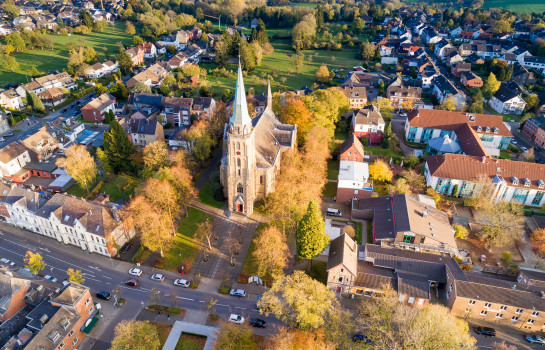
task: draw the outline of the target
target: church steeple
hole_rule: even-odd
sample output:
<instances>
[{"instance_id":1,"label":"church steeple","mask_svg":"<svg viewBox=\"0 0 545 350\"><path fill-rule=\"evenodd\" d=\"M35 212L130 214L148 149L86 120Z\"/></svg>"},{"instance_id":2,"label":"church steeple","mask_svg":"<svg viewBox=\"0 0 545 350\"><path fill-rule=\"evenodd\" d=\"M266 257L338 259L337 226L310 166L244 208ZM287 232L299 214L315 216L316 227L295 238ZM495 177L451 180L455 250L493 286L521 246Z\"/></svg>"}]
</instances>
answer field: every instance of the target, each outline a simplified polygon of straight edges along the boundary
<instances>
[{"instance_id":1,"label":"church steeple","mask_svg":"<svg viewBox=\"0 0 545 350\"><path fill-rule=\"evenodd\" d=\"M246 97L241 66L239 61L237 76L237 80L236 84L235 95L232 115L229 121L230 125L246 125L251 123L251 119L248 112L247 102Z\"/></svg>"},{"instance_id":2,"label":"church steeple","mask_svg":"<svg viewBox=\"0 0 545 350\"><path fill-rule=\"evenodd\" d=\"M267 84L267 103L266 108L272 109L272 102L273 96L271 90L270 79L268 79Z\"/></svg>"}]
</instances>

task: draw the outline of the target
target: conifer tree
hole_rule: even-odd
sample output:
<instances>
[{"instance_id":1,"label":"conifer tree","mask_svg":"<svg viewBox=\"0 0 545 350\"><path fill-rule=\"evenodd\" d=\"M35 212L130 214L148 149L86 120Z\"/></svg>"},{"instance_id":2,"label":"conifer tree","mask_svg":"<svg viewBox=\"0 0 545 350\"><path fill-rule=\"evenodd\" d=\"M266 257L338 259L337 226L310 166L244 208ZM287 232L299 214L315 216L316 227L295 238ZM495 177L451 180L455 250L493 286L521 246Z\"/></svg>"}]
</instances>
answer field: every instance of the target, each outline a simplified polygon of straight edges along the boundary
<instances>
[{"instance_id":1,"label":"conifer tree","mask_svg":"<svg viewBox=\"0 0 545 350\"><path fill-rule=\"evenodd\" d=\"M325 224L318 203L314 200L309 202L307 210L298 224L296 241L297 245L297 255L304 259L312 259L319 255L327 246L330 242L330 238L325 231Z\"/></svg>"},{"instance_id":2,"label":"conifer tree","mask_svg":"<svg viewBox=\"0 0 545 350\"><path fill-rule=\"evenodd\" d=\"M129 172L132 171L132 165L130 161L130 157L135 151L135 150L125 131L117 121L114 120L110 122L110 127L109 131L104 133L104 149L106 165L109 169L115 173Z\"/></svg>"}]
</instances>

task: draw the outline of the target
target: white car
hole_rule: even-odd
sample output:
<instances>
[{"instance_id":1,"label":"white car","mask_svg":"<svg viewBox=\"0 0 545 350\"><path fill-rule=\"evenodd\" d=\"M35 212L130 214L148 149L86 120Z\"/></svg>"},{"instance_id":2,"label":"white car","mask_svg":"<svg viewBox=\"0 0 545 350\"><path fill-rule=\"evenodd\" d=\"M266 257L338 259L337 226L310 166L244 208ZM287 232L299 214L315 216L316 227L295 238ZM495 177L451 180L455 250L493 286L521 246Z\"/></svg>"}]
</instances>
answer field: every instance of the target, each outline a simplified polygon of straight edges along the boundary
<instances>
[{"instance_id":1,"label":"white car","mask_svg":"<svg viewBox=\"0 0 545 350\"><path fill-rule=\"evenodd\" d=\"M151 277L152 280L163 282L165 278L162 274L153 274Z\"/></svg>"},{"instance_id":2,"label":"white car","mask_svg":"<svg viewBox=\"0 0 545 350\"><path fill-rule=\"evenodd\" d=\"M521 147L524 152L526 152L528 150L527 147L523 147L525 146Z\"/></svg>"},{"instance_id":3,"label":"white car","mask_svg":"<svg viewBox=\"0 0 545 350\"><path fill-rule=\"evenodd\" d=\"M244 297L246 296L246 292L244 290L240 289L231 289L230 291L230 295L240 297Z\"/></svg>"},{"instance_id":4,"label":"white car","mask_svg":"<svg viewBox=\"0 0 545 350\"><path fill-rule=\"evenodd\" d=\"M6 259L7 258L2 258L1 257L0 262L7 264L11 266L13 266L16 264L10 260Z\"/></svg>"},{"instance_id":5,"label":"white car","mask_svg":"<svg viewBox=\"0 0 545 350\"><path fill-rule=\"evenodd\" d=\"M245 318L240 315L235 314L231 314L229 317L229 322L231 322L239 324L243 324L245 320Z\"/></svg>"},{"instance_id":6,"label":"white car","mask_svg":"<svg viewBox=\"0 0 545 350\"><path fill-rule=\"evenodd\" d=\"M177 279L174 281L174 285L184 287L186 288L190 286L190 282L184 279Z\"/></svg>"},{"instance_id":7,"label":"white car","mask_svg":"<svg viewBox=\"0 0 545 350\"><path fill-rule=\"evenodd\" d=\"M57 278L54 277L49 275L45 275L47 276L44 276L44 278L53 282L57 282Z\"/></svg>"},{"instance_id":8,"label":"white car","mask_svg":"<svg viewBox=\"0 0 545 350\"><path fill-rule=\"evenodd\" d=\"M402 117L407 117L407 113L403 112L403 113L398 114Z\"/></svg>"},{"instance_id":9,"label":"white car","mask_svg":"<svg viewBox=\"0 0 545 350\"><path fill-rule=\"evenodd\" d=\"M132 268L129 270L129 274L133 275L134 276L141 276L143 271L138 268Z\"/></svg>"}]
</instances>

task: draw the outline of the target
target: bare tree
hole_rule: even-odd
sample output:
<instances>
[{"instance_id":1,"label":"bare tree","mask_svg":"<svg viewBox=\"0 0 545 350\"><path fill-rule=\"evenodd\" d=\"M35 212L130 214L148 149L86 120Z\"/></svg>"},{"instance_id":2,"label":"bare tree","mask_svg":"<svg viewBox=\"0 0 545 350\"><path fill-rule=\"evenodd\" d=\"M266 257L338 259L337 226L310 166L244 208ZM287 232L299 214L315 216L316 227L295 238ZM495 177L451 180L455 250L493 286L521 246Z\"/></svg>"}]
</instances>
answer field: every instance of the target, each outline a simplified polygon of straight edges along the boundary
<instances>
[{"instance_id":1,"label":"bare tree","mask_svg":"<svg viewBox=\"0 0 545 350\"><path fill-rule=\"evenodd\" d=\"M235 253L238 249L238 243L231 233L229 233L227 237L225 237L223 241L223 245L227 250L229 252L230 260L230 266L234 266L234 262L233 257Z\"/></svg>"},{"instance_id":2,"label":"bare tree","mask_svg":"<svg viewBox=\"0 0 545 350\"><path fill-rule=\"evenodd\" d=\"M203 245L207 245L208 246L208 250L212 250L211 240L214 233L213 227L208 218L206 221L197 224L197 229L195 235L196 239L200 241Z\"/></svg>"}]
</instances>

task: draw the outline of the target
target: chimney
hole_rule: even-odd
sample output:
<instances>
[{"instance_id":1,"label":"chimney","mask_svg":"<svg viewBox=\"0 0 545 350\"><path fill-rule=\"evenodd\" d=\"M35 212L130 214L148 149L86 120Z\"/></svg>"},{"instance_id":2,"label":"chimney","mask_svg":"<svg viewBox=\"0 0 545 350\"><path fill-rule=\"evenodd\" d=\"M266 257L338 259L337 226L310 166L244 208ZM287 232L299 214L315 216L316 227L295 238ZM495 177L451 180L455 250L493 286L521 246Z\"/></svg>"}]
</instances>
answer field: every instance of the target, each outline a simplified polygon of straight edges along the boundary
<instances>
[{"instance_id":1,"label":"chimney","mask_svg":"<svg viewBox=\"0 0 545 350\"><path fill-rule=\"evenodd\" d=\"M428 215L428 211L423 211L422 214L423 217L426 217Z\"/></svg>"},{"instance_id":2,"label":"chimney","mask_svg":"<svg viewBox=\"0 0 545 350\"><path fill-rule=\"evenodd\" d=\"M482 156L482 163L484 164L486 160L486 156Z\"/></svg>"}]
</instances>

